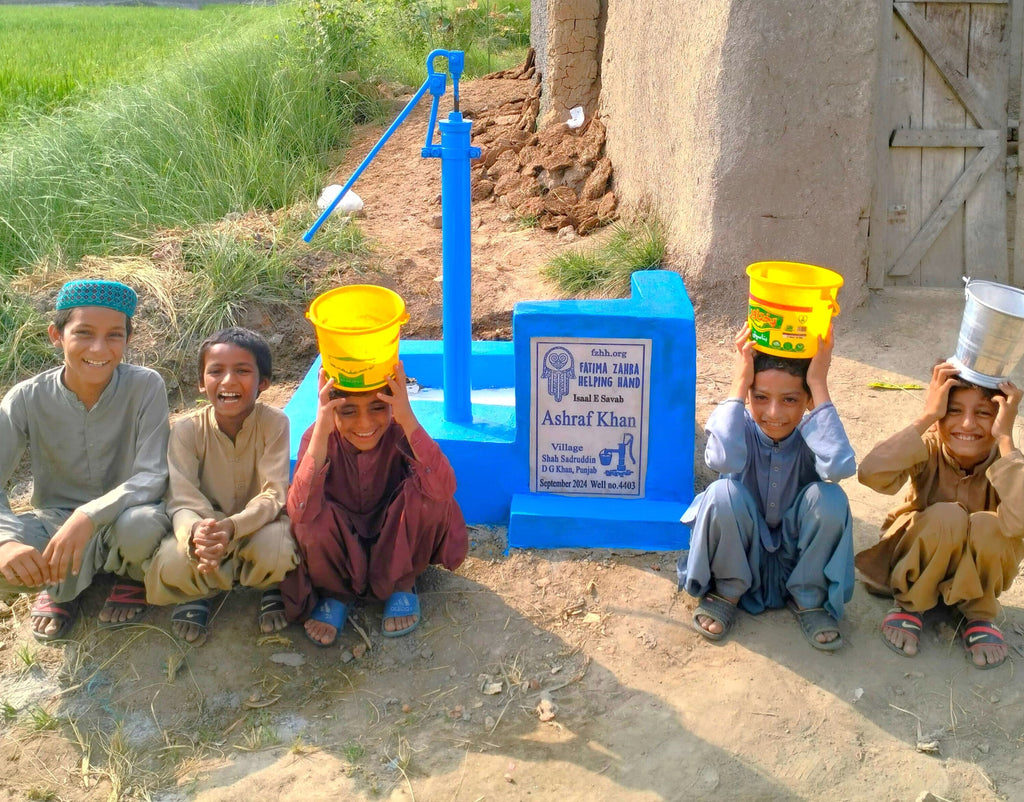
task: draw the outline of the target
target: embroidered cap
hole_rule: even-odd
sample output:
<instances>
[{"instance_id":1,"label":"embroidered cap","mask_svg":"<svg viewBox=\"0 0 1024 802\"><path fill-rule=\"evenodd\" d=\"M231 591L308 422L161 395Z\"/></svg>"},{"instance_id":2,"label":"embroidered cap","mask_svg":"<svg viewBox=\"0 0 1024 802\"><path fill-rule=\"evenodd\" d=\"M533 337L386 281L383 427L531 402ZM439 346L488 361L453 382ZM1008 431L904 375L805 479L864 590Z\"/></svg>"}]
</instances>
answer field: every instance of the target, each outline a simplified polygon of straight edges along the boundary
<instances>
[{"instance_id":1,"label":"embroidered cap","mask_svg":"<svg viewBox=\"0 0 1024 802\"><path fill-rule=\"evenodd\" d=\"M129 318L133 316L138 300L135 291L130 287L119 282L94 279L79 279L65 283L57 295L55 307L57 311L84 306L97 306L110 308L122 312Z\"/></svg>"}]
</instances>

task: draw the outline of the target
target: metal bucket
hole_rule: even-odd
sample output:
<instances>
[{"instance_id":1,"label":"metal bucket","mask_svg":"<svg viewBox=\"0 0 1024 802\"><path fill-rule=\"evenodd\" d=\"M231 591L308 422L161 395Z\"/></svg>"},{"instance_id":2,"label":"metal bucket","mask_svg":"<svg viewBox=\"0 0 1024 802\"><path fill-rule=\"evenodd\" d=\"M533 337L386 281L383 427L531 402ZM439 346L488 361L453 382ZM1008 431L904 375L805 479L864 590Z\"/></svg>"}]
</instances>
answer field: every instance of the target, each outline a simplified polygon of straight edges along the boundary
<instances>
[{"instance_id":1,"label":"metal bucket","mask_svg":"<svg viewBox=\"0 0 1024 802\"><path fill-rule=\"evenodd\" d=\"M958 368L962 378L973 383L990 388L997 388L1000 383L1007 381L1024 354L1024 290L988 281L965 278L966 302L955 354L949 361Z\"/></svg>"}]
</instances>

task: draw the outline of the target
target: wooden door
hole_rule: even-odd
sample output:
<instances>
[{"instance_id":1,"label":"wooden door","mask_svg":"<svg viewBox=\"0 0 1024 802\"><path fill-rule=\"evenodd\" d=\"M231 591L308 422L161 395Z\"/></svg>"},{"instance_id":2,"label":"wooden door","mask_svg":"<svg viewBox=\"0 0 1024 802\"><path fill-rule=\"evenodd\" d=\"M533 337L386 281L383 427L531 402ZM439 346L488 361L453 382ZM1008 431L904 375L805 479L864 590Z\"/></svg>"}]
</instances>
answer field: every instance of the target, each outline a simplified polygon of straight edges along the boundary
<instances>
[{"instance_id":1,"label":"wooden door","mask_svg":"<svg viewBox=\"0 0 1024 802\"><path fill-rule=\"evenodd\" d=\"M878 168L871 216L868 285L874 288L886 285L961 286L962 275L1008 283L1006 178L1007 92L1009 68L1010 6L1007 0L906 2L898 0L892 3L891 27L883 42L880 147L875 151Z\"/></svg>"}]
</instances>

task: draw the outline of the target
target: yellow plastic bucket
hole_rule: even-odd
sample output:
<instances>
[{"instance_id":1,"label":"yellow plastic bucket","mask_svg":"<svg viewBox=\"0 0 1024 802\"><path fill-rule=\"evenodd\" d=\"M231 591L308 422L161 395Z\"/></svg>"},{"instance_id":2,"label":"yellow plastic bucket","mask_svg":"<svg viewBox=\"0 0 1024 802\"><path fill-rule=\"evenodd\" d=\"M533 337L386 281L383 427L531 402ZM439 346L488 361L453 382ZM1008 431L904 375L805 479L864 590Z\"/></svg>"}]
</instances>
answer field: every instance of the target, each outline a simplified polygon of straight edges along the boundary
<instances>
[{"instance_id":1,"label":"yellow plastic bucket","mask_svg":"<svg viewBox=\"0 0 1024 802\"><path fill-rule=\"evenodd\" d=\"M766 261L750 264L746 271L750 279L748 320L755 349L778 356L807 358L816 354L819 336L826 337L832 317L840 312L836 294L844 282L843 277L834 271L818 266L792 262Z\"/></svg>"},{"instance_id":2,"label":"yellow plastic bucket","mask_svg":"<svg viewBox=\"0 0 1024 802\"><path fill-rule=\"evenodd\" d=\"M312 302L306 315L315 328L323 369L339 388L356 391L371 390L385 385L387 377L398 360L400 326L409 320L403 299L391 290L373 285L352 285L334 289L320 295Z\"/></svg>"}]
</instances>

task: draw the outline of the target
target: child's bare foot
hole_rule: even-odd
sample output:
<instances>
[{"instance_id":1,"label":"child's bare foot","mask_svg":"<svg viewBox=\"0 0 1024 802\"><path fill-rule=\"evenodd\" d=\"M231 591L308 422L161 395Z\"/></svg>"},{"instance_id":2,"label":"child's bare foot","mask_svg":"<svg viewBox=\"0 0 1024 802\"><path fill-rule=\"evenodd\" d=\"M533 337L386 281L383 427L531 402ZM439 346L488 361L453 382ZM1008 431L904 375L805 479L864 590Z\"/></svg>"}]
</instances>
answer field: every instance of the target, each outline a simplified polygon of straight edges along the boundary
<instances>
[{"instance_id":1,"label":"child's bare foot","mask_svg":"<svg viewBox=\"0 0 1024 802\"><path fill-rule=\"evenodd\" d=\"M44 642L56 640L67 634L73 625L78 613L78 600L59 603L54 601L46 591L41 591L32 607L30 615L33 635L37 641Z\"/></svg>"},{"instance_id":2,"label":"child's bare foot","mask_svg":"<svg viewBox=\"0 0 1024 802\"><path fill-rule=\"evenodd\" d=\"M171 628L174 635L189 644L198 646L204 642L208 633L209 615L212 600L208 598L177 605L172 613L171 620Z\"/></svg>"},{"instance_id":3,"label":"child's bare foot","mask_svg":"<svg viewBox=\"0 0 1024 802\"><path fill-rule=\"evenodd\" d=\"M384 618L383 627L385 632L395 632L413 627L418 621L418 616L400 616L394 617Z\"/></svg>"},{"instance_id":4,"label":"child's bare foot","mask_svg":"<svg viewBox=\"0 0 1024 802\"><path fill-rule=\"evenodd\" d=\"M408 592L396 591L391 594L385 604L382 622L382 631L385 637L396 637L407 634L417 627L420 621L420 604L415 589Z\"/></svg>"},{"instance_id":5,"label":"child's bare foot","mask_svg":"<svg viewBox=\"0 0 1024 802\"><path fill-rule=\"evenodd\" d=\"M330 598L324 598L316 606L308 619L304 622L304 629L308 638L320 646L331 646L344 626L347 619L347 605L338 600Z\"/></svg>"},{"instance_id":6,"label":"child's bare foot","mask_svg":"<svg viewBox=\"0 0 1024 802\"><path fill-rule=\"evenodd\" d=\"M304 623L304 627L307 635L310 639L322 646L329 646L335 641L338 632L337 628L329 624L315 620L311 618Z\"/></svg>"},{"instance_id":7,"label":"child's bare foot","mask_svg":"<svg viewBox=\"0 0 1024 802\"><path fill-rule=\"evenodd\" d=\"M735 620L738 597L725 597L714 594L708 593L702 599L695 611L693 617L694 624L699 633L712 640L719 640L725 637Z\"/></svg>"},{"instance_id":8,"label":"child's bare foot","mask_svg":"<svg viewBox=\"0 0 1024 802\"><path fill-rule=\"evenodd\" d=\"M283 629L287 624L284 605L282 596L278 588L271 588L264 591L261 597L258 618L258 622L261 632L269 634Z\"/></svg>"},{"instance_id":9,"label":"child's bare foot","mask_svg":"<svg viewBox=\"0 0 1024 802\"><path fill-rule=\"evenodd\" d=\"M801 631L807 641L815 648L822 651L832 651L838 649L843 645L842 637L836 620L824 607L802 608L792 598L787 604L800 625Z\"/></svg>"},{"instance_id":10,"label":"child's bare foot","mask_svg":"<svg viewBox=\"0 0 1024 802\"><path fill-rule=\"evenodd\" d=\"M119 578L115 583L98 616L101 626L114 627L129 624L142 617L148 608L145 587L142 583L129 579Z\"/></svg>"},{"instance_id":11,"label":"child's bare foot","mask_svg":"<svg viewBox=\"0 0 1024 802\"><path fill-rule=\"evenodd\" d=\"M974 665L979 668L986 669L995 667L1003 663L1007 659L1008 649L1005 640L1000 630L993 622L978 619L968 621L965 626L963 637L964 645Z\"/></svg>"},{"instance_id":12,"label":"child's bare foot","mask_svg":"<svg viewBox=\"0 0 1024 802\"><path fill-rule=\"evenodd\" d=\"M917 654L919 641L923 625L922 619L918 614L907 611L899 607L894 607L887 613L881 625L882 640L892 650L906 657L912 657Z\"/></svg>"}]
</instances>

